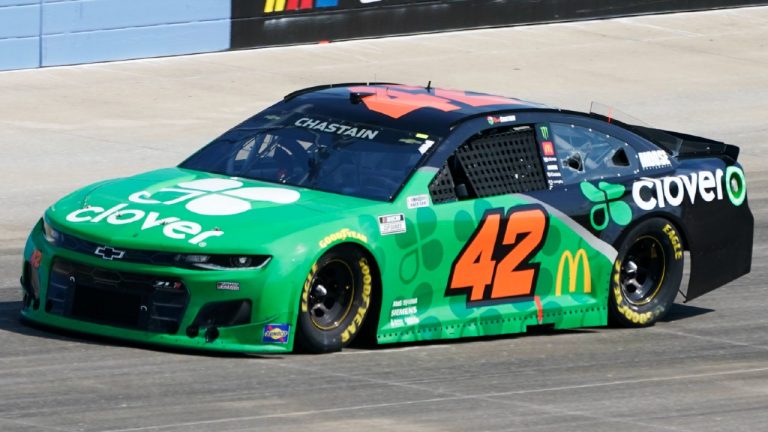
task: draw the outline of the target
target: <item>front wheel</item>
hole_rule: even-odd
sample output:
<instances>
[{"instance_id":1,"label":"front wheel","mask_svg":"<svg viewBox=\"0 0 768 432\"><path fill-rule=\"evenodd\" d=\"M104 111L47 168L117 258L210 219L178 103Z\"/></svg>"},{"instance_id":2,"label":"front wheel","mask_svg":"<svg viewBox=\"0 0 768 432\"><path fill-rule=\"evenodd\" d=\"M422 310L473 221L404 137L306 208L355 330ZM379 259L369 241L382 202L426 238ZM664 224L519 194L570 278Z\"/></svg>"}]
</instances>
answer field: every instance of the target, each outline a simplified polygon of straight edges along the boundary
<instances>
[{"instance_id":1,"label":"front wheel","mask_svg":"<svg viewBox=\"0 0 768 432\"><path fill-rule=\"evenodd\" d=\"M681 283L684 263L683 249L679 232L673 225L664 219L654 218L640 223L629 232L622 243L612 272L609 306L611 322L626 327L643 327L652 325L665 316L673 303Z\"/></svg>"},{"instance_id":2,"label":"front wheel","mask_svg":"<svg viewBox=\"0 0 768 432\"><path fill-rule=\"evenodd\" d=\"M314 264L305 281L299 307L297 342L300 349L307 352L320 353L337 351L352 342L362 326L371 303L373 277L370 263L361 251L354 246L342 245L331 250L325 254Z\"/></svg>"}]
</instances>

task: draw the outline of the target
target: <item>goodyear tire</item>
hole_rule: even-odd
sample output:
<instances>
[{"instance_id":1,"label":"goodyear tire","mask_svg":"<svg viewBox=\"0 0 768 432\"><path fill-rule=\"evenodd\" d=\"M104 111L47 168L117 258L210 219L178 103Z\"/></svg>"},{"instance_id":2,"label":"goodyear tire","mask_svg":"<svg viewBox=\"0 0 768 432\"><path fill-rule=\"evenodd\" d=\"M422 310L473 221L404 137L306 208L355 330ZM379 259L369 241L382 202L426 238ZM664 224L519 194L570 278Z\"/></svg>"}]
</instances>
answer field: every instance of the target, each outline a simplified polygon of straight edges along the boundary
<instances>
[{"instance_id":1,"label":"goodyear tire","mask_svg":"<svg viewBox=\"0 0 768 432\"><path fill-rule=\"evenodd\" d=\"M612 273L609 306L611 323L626 327L643 327L652 325L665 316L673 303L680 286L683 270L684 258L681 237L674 225L664 219L654 218L642 222L629 231L622 242Z\"/></svg>"},{"instance_id":2,"label":"goodyear tire","mask_svg":"<svg viewBox=\"0 0 768 432\"><path fill-rule=\"evenodd\" d=\"M368 313L371 301L373 279L371 265L366 257L355 246L343 245L334 248L325 254L314 264L305 281L300 302L298 321L297 343L299 349L306 352L321 353L337 351L351 343L360 330Z\"/></svg>"}]
</instances>

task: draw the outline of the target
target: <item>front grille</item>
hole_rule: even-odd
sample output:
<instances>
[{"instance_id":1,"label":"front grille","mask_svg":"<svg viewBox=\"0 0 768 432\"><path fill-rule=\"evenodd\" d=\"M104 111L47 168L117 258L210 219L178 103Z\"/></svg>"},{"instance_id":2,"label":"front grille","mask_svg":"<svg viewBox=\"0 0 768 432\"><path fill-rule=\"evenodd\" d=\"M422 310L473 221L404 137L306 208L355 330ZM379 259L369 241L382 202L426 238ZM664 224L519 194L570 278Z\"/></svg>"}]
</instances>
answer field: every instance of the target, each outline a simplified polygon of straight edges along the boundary
<instances>
[{"instance_id":1,"label":"front grille","mask_svg":"<svg viewBox=\"0 0 768 432\"><path fill-rule=\"evenodd\" d=\"M207 261L200 262L187 260L190 256L194 257L203 255L133 249L112 248L102 243L96 243L72 235L59 232L56 246L76 252L92 256L97 256L110 261L117 260L125 262L183 268L195 270L221 270L242 268L232 263L232 259L242 256L250 258L251 262L247 267L252 268L259 268L267 264L272 257L268 255L257 255L245 254L239 255L205 254Z\"/></svg>"},{"instance_id":2,"label":"front grille","mask_svg":"<svg viewBox=\"0 0 768 432\"><path fill-rule=\"evenodd\" d=\"M120 259L120 261L148 264L154 265L175 266L179 265L177 258L178 254L169 252L149 251L145 250L125 249L123 254ZM86 240L64 233L60 233L61 238L58 243L58 246L73 251L94 256L96 250L104 247L104 244L97 243Z\"/></svg>"},{"instance_id":3,"label":"front grille","mask_svg":"<svg viewBox=\"0 0 768 432\"><path fill-rule=\"evenodd\" d=\"M189 294L183 283L178 279L110 270L74 262L56 257L52 265L46 299L46 311L50 313L92 322L120 327L153 332L173 334L177 332L188 302Z\"/></svg>"}]
</instances>

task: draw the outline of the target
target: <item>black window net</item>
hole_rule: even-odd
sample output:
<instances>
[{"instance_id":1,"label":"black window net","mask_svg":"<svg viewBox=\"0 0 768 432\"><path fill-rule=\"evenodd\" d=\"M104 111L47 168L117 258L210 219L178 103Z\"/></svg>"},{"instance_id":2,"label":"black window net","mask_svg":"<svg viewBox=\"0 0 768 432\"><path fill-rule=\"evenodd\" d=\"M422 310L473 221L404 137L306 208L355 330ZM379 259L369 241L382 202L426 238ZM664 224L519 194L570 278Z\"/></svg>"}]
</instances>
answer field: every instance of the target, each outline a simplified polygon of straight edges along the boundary
<instances>
[{"instance_id":1,"label":"black window net","mask_svg":"<svg viewBox=\"0 0 768 432\"><path fill-rule=\"evenodd\" d=\"M524 192L548 189L545 172L539 152L533 127L522 127L497 129L476 137L461 145L441 169L429 187L433 202L437 203L449 201Z\"/></svg>"}]
</instances>

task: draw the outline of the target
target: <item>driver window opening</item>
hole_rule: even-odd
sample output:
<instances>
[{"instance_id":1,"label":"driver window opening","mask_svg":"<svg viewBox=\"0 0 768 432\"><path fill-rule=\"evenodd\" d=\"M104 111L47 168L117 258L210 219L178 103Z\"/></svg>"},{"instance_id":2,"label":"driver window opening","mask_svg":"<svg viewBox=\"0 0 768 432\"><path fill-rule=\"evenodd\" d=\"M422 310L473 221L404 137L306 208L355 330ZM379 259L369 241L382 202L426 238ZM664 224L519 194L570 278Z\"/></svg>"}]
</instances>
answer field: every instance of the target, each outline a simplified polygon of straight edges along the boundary
<instances>
[{"instance_id":1,"label":"driver window opening","mask_svg":"<svg viewBox=\"0 0 768 432\"><path fill-rule=\"evenodd\" d=\"M631 170L632 163L629 156L630 148L625 142L595 129L571 124L551 123L550 128L553 135L553 141L564 183L571 184L585 180L620 176L626 170Z\"/></svg>"}]
</instances>

